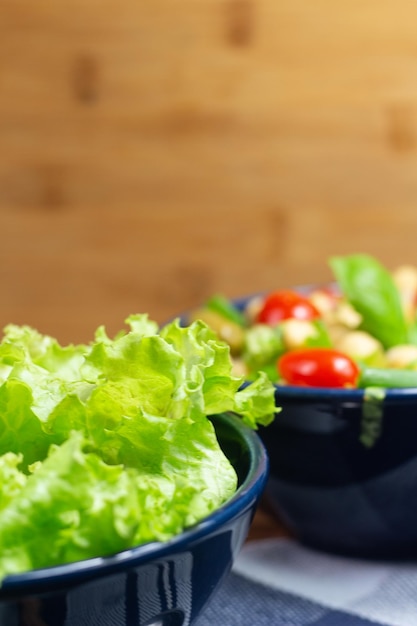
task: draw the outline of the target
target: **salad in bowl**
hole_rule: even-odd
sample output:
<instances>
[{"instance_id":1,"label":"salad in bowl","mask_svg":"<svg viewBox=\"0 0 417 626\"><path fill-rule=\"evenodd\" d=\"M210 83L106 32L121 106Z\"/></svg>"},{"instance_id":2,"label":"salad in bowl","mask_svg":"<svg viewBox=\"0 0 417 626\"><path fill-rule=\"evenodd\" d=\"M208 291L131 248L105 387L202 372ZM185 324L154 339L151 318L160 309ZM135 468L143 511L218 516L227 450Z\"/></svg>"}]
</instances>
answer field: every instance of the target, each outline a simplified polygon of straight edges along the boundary
<instances>
[{"instance_id":1,"label":"salad in bowl","mask_svg":"<svg viewBox=\"0 0 417 626\"><path fill-rule=\"evenodd\" d=\"M243 376L248 389L261 371L274 384L276 405L281 409L271 425L258 431L266 447L270 461L270 472L266 492L271 508L299 540L315 548L361 557L396 558L417 557L417 507L413 506L417 485L417 271L413 266L403 266L391 272L371 255L356 254L330 258L334 279L329 283L275 290L232 299L217 295L181 318L185 324L196 319L205 320L230 347L236 374Z\"/></svg>"},{"instance_id":2,"label":"salad in bowl","mask_svg":"<svg viewBox=\"0 0 417 626\"><path fill-rule=\"evenodd\" d=\"M262 370L276 385L294 385L323 388L410 387L417 387L417 267L402 266L391 272L374 258L363 253L342 257L334 257L329 260L335 279L333 283L275 290L268 293L232 300L219 295L214 296L187 316L187 320L201 319L211 326L230 347L236 372L251 381Z\"/></svg>"},{"instance_id":3,"label":"salad in bowl","mask_svg":"<svg viewBox=\"0 0 417 626\"><path fill-rule=\"evenodd\" d=\"M239 415L242 424L252 429L272 421L275 411L273 387L262 372L251 387L241 389L242 380L232 374L228 349L204 323L197 322L184 329L175 321L161 329L146 315L132 315L126 320L128 328L110 339L103 326L98 328L91 344L62 346L54 339L27 326L7 325L0 346L0 479L2 487L0 501L0 582L15 574L113 555L150 542L166 542L209 516L233 497L239 487L236 470L221 448L210 415L232 412Z\"/></svg>"}]
</instances>

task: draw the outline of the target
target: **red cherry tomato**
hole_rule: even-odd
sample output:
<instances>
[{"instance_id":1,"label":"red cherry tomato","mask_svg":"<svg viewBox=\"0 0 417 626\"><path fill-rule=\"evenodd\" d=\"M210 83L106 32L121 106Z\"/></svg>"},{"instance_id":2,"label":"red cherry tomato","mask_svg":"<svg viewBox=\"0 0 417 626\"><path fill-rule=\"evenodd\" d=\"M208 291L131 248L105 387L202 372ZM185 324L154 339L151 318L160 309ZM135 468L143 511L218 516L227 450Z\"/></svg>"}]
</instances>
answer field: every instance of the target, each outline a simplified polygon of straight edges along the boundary
<instances>
[{"instance_id":1,"label":"red cherry tomato","mask_svg":"<svg viewBox=\"0 0 417 626\"><path fill-rule=\"evenodd\" d=\"M320 313L312 303L304 296L296 292L289 290L282 290L273 292L266 297L257 317L258 322L270 325L274 325L283 320L293 318L304 320L310 320L320 317Z\"/></svg>"},{"instance_id":2,"label":"red cherry tomato","mask_svg":"<svg viewBox=\"0 0 417 626\"><path fill-rule=\"evenodd\" d=\"M288 385L301 385L313 387L350 388L356 386L359 378L359 369L355 362L346 355L331 348L309 348L305 349L299 349L287 352L278 360L277 365L278 372Z\"/></svg>"}]
</instances>

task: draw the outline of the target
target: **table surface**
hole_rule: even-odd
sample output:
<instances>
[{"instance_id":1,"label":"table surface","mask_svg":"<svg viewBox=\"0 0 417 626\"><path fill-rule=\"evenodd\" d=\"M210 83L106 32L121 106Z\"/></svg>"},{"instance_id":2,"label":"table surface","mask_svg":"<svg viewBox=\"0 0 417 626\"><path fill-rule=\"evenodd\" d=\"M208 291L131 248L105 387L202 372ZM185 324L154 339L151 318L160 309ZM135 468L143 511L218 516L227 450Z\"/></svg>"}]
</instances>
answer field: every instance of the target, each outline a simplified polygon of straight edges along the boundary
<instances>
[{"instance_id":1,"label":"table surface","mask_svg":"<svg viewBox=\"0 0 417 626\"><path fill-rule=\"evenodd\" d=\"M291 532L287 529L282 521L278 519L276 515L272 511L265 497L262 498L253 520L248 537L248 541L273 537L292 537Z\"/></svg>"}]
</instances>

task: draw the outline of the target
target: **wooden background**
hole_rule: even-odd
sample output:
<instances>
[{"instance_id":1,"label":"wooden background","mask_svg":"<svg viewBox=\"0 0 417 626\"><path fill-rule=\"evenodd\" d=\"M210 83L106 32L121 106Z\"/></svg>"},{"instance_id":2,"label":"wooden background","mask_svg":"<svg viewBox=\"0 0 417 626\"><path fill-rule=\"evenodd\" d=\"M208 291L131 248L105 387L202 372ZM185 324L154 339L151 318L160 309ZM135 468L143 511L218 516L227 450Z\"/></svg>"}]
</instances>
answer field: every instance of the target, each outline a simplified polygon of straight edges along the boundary
<instances>
[{"instance_id":1,"label":"wooden background","mask_svg":"<svg viewBox=\"0 0 417 626\"><path fill-rule=\"evenodd\" d=\"M159 322L219 291L231 296L330 277L326 259L331 255L361 251L376 255L386 264L417 263L417 4L412 0L108 0L0 0L0 223L1 327L10 322L29 324L66 342L89 340L98 324L105 324L111 334L119 329L129 313L146 311Z\"/></svg>"}]
</instances>

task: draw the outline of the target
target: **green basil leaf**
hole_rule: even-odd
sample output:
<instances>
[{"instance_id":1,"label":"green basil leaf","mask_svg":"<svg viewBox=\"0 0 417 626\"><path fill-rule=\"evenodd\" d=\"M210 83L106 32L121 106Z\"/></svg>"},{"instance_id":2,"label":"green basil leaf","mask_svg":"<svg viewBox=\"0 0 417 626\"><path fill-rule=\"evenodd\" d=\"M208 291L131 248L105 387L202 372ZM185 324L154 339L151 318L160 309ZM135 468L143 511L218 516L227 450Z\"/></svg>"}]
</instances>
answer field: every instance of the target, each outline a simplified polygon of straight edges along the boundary
<instances>
[{"instance_id":1,"label":"green basil leaf","mask_svg":"<svg viewBox=\"0 0 417 626\"><path fill-rule=\"evenodd\" d=\"M391 275L378 261L369 255L361 254L356 254L344 257L332 257L329 262L338 283L344 295L362 317L361 327L380 341L385 348L408 342L407 326L401 305L399 294Z\"/></svg>"}]
</instances>

